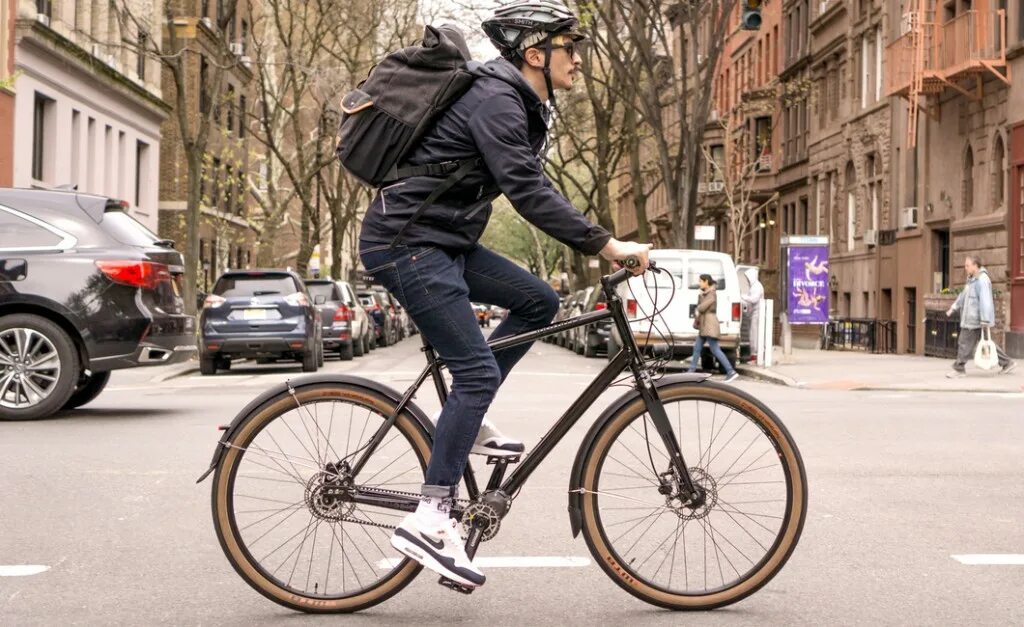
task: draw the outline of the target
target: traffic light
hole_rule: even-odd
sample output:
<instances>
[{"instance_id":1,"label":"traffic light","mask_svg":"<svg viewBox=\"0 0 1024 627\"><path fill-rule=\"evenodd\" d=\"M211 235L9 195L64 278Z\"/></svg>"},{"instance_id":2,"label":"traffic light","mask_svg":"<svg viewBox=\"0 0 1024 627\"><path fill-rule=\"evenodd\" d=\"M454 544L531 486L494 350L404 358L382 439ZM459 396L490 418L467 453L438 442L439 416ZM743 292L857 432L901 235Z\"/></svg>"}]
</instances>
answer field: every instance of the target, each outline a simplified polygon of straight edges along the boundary
<instances>
[{"instance_id":1,"label":"traffic light","mask_svg":"<svg viewBox=\"0 0 1024 627\"><path fill-rule=\"evenodd\" d=\"M759 30L762 23L761 11L763 0L741 0L742 4L741 24L740 27L744 30Z\"/></svg>"}]
</instances>

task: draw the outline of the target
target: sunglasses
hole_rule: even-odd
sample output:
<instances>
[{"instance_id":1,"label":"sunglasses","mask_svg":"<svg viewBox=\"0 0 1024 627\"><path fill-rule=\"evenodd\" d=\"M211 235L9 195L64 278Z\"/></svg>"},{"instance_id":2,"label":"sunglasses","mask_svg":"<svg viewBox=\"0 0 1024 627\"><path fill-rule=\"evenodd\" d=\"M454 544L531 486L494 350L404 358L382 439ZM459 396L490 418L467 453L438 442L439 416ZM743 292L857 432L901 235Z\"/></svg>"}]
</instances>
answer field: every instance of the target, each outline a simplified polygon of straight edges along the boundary
<instances>
[{"instance_id":1,"label":"sunglasses","mask_svg":"<svg viewBox=\"0 0 1024 627\"><path fill-rule=\"evenodd\" d=\"M571 58L578 54L583 55L585 50L584 41L572 41L562 44L552 44L551 47L552 50L564 49ZM534 46L534 48L542 51L546 48L543 46Z\"/></svg>"}]
</instances>

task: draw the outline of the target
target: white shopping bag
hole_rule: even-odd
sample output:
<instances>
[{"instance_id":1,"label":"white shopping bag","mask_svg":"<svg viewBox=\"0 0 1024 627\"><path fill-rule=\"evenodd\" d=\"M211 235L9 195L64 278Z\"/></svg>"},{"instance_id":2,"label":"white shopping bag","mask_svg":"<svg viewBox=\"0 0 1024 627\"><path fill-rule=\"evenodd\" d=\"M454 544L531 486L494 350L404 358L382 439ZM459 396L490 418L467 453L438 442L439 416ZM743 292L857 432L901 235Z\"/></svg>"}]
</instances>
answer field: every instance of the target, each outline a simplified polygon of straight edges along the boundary
<instances>
[{"instance_id":1,"label":"white shopping bag","mask_svg":"<svg viewBox=\"0 0 1024 627\"><path fill-rule=\"evenodd\" d=\"M981 338L975 350L974 361L975 366L984 370L990 370L998 365L997 345L992 341L990 332L987 327L983 327Z\"/></svg>"}]
</instances>

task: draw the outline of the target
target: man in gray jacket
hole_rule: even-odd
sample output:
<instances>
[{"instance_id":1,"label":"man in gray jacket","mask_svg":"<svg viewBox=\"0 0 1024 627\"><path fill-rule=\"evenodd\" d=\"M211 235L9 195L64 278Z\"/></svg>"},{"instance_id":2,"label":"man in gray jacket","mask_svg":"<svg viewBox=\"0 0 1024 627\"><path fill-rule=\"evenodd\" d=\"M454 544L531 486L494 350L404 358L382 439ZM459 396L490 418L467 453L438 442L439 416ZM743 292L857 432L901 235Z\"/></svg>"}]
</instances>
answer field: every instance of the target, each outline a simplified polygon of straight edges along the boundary
<instances>
[{"instance_id":1,"label":"man in gray jacket","mask_svg":"<svg viewBox=\"0 0 1024 627\"><path fill-rule=\"evenodd\" d=\"M955 302L947 312L948 317L957 311L961 312L957 359L953 365L953 371L947 374L948 378L966 377L965 366L967 361L972 359L976 348L981 338L983 328L991 328L995 321L994 304L991 281L986 269L982 267L982 260L976 255L968 255L965 259L964 268L968 277L967 283ZM1016 365L1005 353L1002 349L997 347L998 361L1002 375L1012 371Z\"/></svg>"}]
</instances>

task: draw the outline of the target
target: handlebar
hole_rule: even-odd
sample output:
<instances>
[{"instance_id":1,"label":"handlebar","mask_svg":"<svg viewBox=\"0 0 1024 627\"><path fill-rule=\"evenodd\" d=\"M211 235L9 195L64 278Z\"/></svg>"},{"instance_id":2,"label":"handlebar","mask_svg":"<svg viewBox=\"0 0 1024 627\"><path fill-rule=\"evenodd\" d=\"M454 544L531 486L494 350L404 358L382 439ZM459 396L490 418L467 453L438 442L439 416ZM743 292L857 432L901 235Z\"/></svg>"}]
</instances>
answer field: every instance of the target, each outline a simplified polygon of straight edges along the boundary
<instances>
[{"instance_id":1,"label":"handlebar","mask_svg":"<svg viewBox=\"0 0 1024 627\"><path fill-rule=\"evenodd\" d=\"M601 281L603 286L609 290L621 283L636 275L630 269L635 268L639 265L639 260L634 257L630 257L619 262L624 266L617 271L609 275L604 276ZM649 260L648 265L648 270L659 274L662 270L658 268L653 260Z\"/></svg>"}]
</instances>

